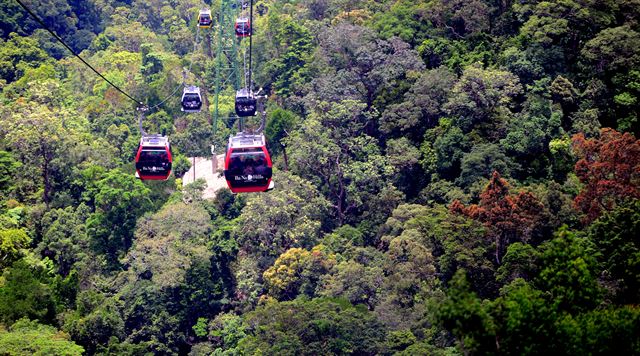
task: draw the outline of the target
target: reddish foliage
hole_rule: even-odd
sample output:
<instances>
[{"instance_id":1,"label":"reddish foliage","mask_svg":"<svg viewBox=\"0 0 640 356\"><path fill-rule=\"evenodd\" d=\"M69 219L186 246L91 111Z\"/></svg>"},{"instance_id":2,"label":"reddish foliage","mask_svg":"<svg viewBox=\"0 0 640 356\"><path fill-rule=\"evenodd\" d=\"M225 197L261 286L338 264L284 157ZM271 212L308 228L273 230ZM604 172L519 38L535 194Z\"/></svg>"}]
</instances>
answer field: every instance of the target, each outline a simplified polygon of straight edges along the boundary
<instances>
[{"instance_id":1,"label":"reddish foliage","mask_svg":"<svg viewBox=\"0 0 640 356\"><path fill-rule=\"evenodd\" d=\"M482 222L491 230L496 242L495 258L499 264L508 244L517 241L528 242L543 218L544 206L531 193L521 192L517 195L511 195L508 182L500 177L498 172L494 171L491 180L480 196L480 204L474 204L466 207L458 201L454 201L450 207L450 211L454 213L464 215Z\"/></svg>"},{"instance_id":2,"label":"reddish foliage","mask_svg":"<svg viewBox=\"0 0 640 356\"><path fill-rule=\"evenodd\" d=\"M573 147L579 159L575 166L575 172L584 185L583 189L574 201L577 208L586 214L585 222L589 223L597 218L605 211L611 210L624 199L631 198L640 198L640 142L630 133L622 133L610 128L603 128L600 138L586 139L582 133L573 136Z\"/></svg>"}]
</instances>

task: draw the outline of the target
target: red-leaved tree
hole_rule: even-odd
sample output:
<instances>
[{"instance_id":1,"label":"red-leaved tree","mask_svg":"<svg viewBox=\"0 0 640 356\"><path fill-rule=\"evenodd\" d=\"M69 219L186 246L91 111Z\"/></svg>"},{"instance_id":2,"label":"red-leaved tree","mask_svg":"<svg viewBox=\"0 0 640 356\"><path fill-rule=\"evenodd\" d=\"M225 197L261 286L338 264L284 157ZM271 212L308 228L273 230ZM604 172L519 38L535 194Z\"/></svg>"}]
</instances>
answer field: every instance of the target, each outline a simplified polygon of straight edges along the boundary
<instances>
[{"instance_id":1,"label":"red-leaved tree","mask_svg":"<svg viewBox=\"0 0 640 356\"><path fill-rule=\"evenodd\" d=\"M575 171L584 186L580 193L575 199L575 204L577 208L586 214L585 222L589 223L596 219L605 211L611 210L623 200L631 198L640 198L640 142L630 133L622 133L610 128L602 128L600 138L586 139L582 133L577 134L573 136L573 148L579 159L575 166Z\"/></svg>"},{"instance_id":2,"label":"red-leaved tree","mask_svg":"<svg viewBox=\"0 0 640 356\"><path fill-rule=\"evenodd\" d=\"M516 195L511 195L508 182L502 178L498 172L494 170L491 180L480 196L480 204L475 204L465 207L458 199L451 204L450 211L470 217L483 223L487 226L495 241L495 262L499 264L509 244L517 241L524 242L529 242L534 234L538 231L544 219L544 205L528 192L521 192Z\"/></svg>"}]
</instances>

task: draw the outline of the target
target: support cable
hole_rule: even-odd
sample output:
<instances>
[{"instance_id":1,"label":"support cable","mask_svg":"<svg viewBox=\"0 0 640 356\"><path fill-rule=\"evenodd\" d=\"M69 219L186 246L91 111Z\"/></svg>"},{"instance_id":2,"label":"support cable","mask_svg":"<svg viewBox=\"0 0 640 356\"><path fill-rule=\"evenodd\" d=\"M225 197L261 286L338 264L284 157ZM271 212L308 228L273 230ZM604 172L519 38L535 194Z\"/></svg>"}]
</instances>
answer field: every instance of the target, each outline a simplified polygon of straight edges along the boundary
<instances>
[{"instance_id":1,"label":"support cable","mask_svg":"<svg viewBox=\"0 0 640 356\"><path fill-rule=\"evenodd\" d=\"M29 8L20 0L16 0L17 3L37 22L55 38L75 56L101 78L122 94L133 101L140 106L144 106L144 103L130 95L113 83L103 75L87 62L78 54L60 37L47 26L42 19L41 19Z\"/></svg>"}]
</instances>

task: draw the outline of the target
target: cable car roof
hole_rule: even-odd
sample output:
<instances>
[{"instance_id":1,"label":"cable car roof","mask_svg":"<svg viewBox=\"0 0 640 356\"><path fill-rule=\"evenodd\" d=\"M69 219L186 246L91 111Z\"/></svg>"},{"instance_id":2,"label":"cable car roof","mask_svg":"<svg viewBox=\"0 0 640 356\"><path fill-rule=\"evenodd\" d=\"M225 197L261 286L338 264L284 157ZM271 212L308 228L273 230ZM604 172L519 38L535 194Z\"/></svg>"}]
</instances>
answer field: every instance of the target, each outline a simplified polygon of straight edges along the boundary
<instances>
[{"instance_id":1,"label":"cable car roof","mask_svg":"<svg viewBox=\"0 0 640 356\"><path fill-rule=\"evenodd\" d=\"M197 94L199 97L200 95L200 88L196 86L185 86L183 90L183 94Z\"/></svg>"},{"instance_id":2,"label":"cable car roof","mask_svg":"<svg viewBox=\"0 0 640 356\"><path fill-rule=\"evenodd\" d=\"M236 97L241 97L252 98L254 97L253 92L246 88L243 88L236 91Z\"/></svg>"},{"instance_id":3,"label":"cable car roof","mask_svg":"<svg viewBox=\"0 0 640 356\"><path fill-rule=\"evenodd\" d=\"M141 138L140 145L144 147L161 147L163 148L169 145L169 141L168 137L159 135L147 135L149 136L144 136Z\"/></svg>"},{"instance_id":4,"label":"cable car roof","mask_svg":"<svg viewBox=\"0 0 640 356\"><path fill-rule=\"evenodd\" d=\"M229 144L230 148L240 148L251 147L266 146L266 140L264 134L247 134L241 133L235 136L231 136L229 139Z\"/></svg>"}]
</instances>

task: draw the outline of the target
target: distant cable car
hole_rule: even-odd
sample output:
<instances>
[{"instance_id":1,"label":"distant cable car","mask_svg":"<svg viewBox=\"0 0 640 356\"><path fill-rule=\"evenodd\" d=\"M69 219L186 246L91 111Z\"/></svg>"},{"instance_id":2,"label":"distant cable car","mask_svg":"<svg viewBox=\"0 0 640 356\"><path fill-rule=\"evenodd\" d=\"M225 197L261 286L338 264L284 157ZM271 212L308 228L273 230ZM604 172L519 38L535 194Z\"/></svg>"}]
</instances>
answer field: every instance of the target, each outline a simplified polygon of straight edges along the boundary
<instances>
[{"instance_id":1,"label":"distant cable car","mask_svg":"<svg viewBox=\"0 0 640 356\"><path fill-rule=\"evenodd\" d=\"M230 137L225 158L224 175L227 182L228 186L233 193L252 192L261 192L273 189L274 185L272 181L272 162L266 146L266 140L264 134L250 134L240 133Z\"/></svg>"},{"instance_id":2,"label":"distant cable car","mask_svg":"<svg viewBox=\"0 0 640 356\"><path fill-rule=\"evenodd\" d=\"M237 116L241 117L254 116L256 112L257 106L257 100L255 96L251 91L246 88L242 88L236 92L235 105L235 111Z\"/></svg>"},{"instance_id":3,"label":"distant cable car","mask_svg":"<svg viewBox=\"0 0 640 356\"><path fill-rule=\"evenodd\" d=\"M183 93L181 101L181 106L182 106L181 110L184 112L192 113L196 112L200 112L202 105L202 98L200 92L200 88L195 86L188 86L183 89Z\"/></svg>"},{"instance_id":4,"label":"distant cable car","mask_svg":"<svg viewBox=\"0 0 640 356\"><path fill-rule=\"evenodd\" d=\"M241 38L251 36L252 32L251 28L251 24L249 19L245 17L241 17L236 20L235 25L235 32L237 36Z\"/></svg>"},{"instance_id":5,"label":"distant cable car","mask_svg":"<svg viewBox=\"0 0 640 356\"><path fill-rule=\"evenodd\" d=\"M201 28L211 28L212 26L212 20L211 11L207 9L202 9L204 10L200 10L198 18L198 26Z\"/></svg>"},{"instance_id":6,"label":"distant cable car","mask_svg":"<svg viewBox=\"0 0 640 356\"><path fill-rule=\"evenodd\" d=\"M170 176L172 165L172 156L169 141L166 136L158 135L148 135L141 138L139 147L135 158L136 176L142 180L166 180Z\"/></svg>"}]
</instances>

